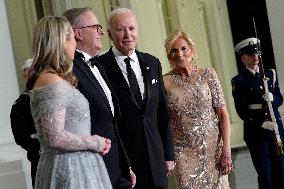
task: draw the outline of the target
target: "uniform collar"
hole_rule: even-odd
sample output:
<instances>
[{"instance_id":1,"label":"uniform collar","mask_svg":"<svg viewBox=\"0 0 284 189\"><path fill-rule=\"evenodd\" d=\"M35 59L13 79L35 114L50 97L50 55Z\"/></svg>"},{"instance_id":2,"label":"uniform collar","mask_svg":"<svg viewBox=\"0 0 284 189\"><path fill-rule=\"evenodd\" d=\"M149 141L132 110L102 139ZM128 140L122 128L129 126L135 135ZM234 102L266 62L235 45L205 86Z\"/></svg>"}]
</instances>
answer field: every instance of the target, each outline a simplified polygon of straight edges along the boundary
<instances>
[{"instance_id":1,"label":"uniform collar","mask_svg":"<svg viewBox=\"0 0 284 189\"><path fill-rule=\"evenodd\" d=\"M254 75L255 75L256 72L260 73L259 72L259 68L258 68L255 70L254 70L250 68L246 67L246 69Z\"/></svg>"}]
</instances>

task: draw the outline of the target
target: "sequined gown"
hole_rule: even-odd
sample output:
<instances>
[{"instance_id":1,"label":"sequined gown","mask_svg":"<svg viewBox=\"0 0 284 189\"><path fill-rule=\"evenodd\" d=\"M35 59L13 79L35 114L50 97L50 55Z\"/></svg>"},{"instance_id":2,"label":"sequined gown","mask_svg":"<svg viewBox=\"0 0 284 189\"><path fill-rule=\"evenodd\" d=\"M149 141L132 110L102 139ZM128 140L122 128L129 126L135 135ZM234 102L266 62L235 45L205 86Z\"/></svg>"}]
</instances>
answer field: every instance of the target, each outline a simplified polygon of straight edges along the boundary
<instances>
[{"instance_id":1,"label":"sequined gown","mask_svg":"<svg viewBox=\"0 0 284 189\"><path fill-rule=\"evenodd\" d=\"M93 143L87 143L83 136L90 137L90 119L89 106L87 101L79 91L65 81L62 81L43 87L31 90L31 110L36 125L37 135L41 145L41 156L38 164L35 187L37 189L112 189L111 184L103 161L101 156L93 151L87 149L91 146L95 146L99 144L95 139ZM64 130L57 129L60 124L64 124Z\"/></svg>"},{"instance_id":2,"label":"sequined gown","mask_svg":"<svg viewBox=\"0 0 284 189\"><path fill-rule=\"evenodd\" d=\"M214 107L220 107L226 104L225 102L222 90L216 73L214 69L195 68L191 75L188 78L184 79L172 72L164 76L168 97L172 131L175 149L176 161L175 173L177 186L180 189L229 189L228 176L221 176L219 171L215 168L221 154L222 141L218 123L218 117L214 111Z\"/></svg>"}]
</instances>

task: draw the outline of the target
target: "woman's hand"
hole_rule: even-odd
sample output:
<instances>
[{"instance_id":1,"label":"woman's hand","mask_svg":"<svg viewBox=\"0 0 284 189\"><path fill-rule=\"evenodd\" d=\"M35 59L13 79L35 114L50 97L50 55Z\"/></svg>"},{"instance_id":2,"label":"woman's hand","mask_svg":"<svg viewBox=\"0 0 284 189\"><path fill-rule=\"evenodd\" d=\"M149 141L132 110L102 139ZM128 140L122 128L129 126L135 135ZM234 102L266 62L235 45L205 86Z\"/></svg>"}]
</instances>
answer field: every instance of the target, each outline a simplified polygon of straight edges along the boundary
<instances>
[{"instance_id":1,"label":"woman's hand","mask_svg":"<svg viewBox=\"0 0 284 189\"><path fill-rule=\"evenodd\" d=\"M93 144L92 144L90 149L91 149L101 154L102 155L104 155L108 153L111 147L111 140L100 136L98 135L92 135L94 136L90 136Z\"/></svg>"},{"instance_id":2,"label":"woman's hand","mask_svg":"<svg viewBox=\"0 0 284 189\"><path fill-rule=\"evenodd\" d=\"M103 146L103 147L100 153L102 155L106 155L109 151L111 147L111 140L106 138L104 138L104 142L102 146Z\"/></svg>"},{"instance_id":3,"label":"woman's hand","mask_svg":"<svg viewBox=\"0 0 284 189\"><path fill-rule=\"evenodd\" d=\"M221 156L220 157L219 162L217 164L217 168L221 173L222 175L226 175L230 173L232 171L234 171L234 168L231 157L231 153L229 152L222 152Z\"/></svg>"}]
</instances>

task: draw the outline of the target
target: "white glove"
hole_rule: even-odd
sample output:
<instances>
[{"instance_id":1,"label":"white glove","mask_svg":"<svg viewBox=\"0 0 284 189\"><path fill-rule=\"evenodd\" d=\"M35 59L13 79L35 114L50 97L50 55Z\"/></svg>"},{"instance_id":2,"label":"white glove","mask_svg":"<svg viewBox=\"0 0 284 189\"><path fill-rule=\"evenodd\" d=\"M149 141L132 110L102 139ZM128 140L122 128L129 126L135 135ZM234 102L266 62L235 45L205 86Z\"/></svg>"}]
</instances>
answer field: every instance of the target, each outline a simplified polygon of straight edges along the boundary
<instances>
[{"instance_id":1,"label":"white glove","mask_svg":"<svg viewBox=\"0 0 284 189\"><path fill-rule=\"evenodd\" d=\"M264 129L265 129L269 130L274 131L274 125L277 126L277 123L276 122L268 121L264 121L261 127Z\"/></svg>"},{"instance_id":2,"label":"white glove","mask_svg":"<svg viewBox=\"0 0 284 189\"><path fill-rule=\"evenodd\" d=\"M270 92L269 92L265 94L261 97L266 101L268 102L271 101L271 103L274 99L273 94Z\"/></svg>"}]
</instances>

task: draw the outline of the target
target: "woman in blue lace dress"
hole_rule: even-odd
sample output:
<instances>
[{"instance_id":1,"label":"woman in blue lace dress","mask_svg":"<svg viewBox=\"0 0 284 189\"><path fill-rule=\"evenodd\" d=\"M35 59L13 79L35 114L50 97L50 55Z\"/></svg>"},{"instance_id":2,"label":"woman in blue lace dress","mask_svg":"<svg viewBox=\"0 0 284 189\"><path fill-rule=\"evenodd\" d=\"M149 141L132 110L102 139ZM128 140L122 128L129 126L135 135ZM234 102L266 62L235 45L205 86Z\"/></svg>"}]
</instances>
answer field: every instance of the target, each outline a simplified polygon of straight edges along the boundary
<instances>
[{"instance_id":1,"label":"woman in blue lace dress","mask_svg":"<svg viewBox=\"0 0 284 189\"><path fill-rule=\"evenodd\" d=\"M31 103L31 109L37 132L37 138L39 139L41 147L41 156L39 161L37 170L35 188L40 189L112 189L108 174L101 156L105 154L109 151L111 144L110 140L96 135L90 136L90 115L88 102L80 92L75 87L76 83L76 79L72 73L72 62L76 44L73 31L69 23L65 18L50 16L40 20L35 27L33 38L33 64L31 70L31 75L27 83L27 87L30 91Z\"/></svg>"}]
</instances>

